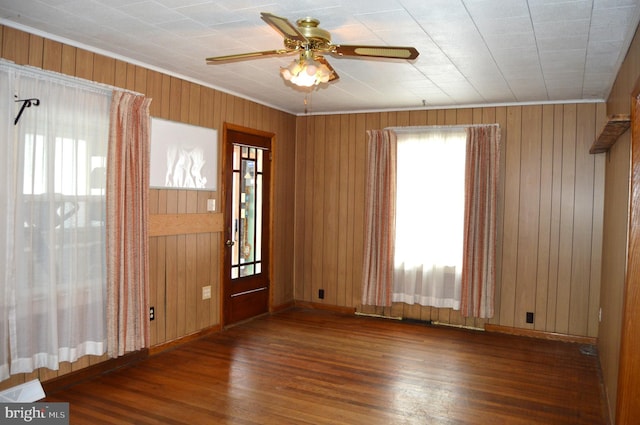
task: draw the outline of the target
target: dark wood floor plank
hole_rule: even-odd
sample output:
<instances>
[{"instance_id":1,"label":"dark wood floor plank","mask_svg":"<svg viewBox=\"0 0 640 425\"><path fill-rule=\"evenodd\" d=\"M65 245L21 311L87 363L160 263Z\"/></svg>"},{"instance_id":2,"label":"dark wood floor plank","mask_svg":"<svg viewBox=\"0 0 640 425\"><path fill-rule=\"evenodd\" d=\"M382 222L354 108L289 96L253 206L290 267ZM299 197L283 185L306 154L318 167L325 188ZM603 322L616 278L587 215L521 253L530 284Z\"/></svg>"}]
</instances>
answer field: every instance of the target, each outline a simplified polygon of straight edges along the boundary
<instances>
[{"instance_id":1,"label":"dark wood floor plank","mask_svg":"<svg viewBox=\"0 0 640 425\"><path fill-rule=\"evenodd\" d=\"M132 367L126 367L47 396L48 401L69 401L72 424L324 424L506 424L606 424L597 357L583 353L579 345L500 334L429 326L420 324L345 315L324 311L293 309L270 316L265 316L158 354Z\"/></svg>"}]
</instances>

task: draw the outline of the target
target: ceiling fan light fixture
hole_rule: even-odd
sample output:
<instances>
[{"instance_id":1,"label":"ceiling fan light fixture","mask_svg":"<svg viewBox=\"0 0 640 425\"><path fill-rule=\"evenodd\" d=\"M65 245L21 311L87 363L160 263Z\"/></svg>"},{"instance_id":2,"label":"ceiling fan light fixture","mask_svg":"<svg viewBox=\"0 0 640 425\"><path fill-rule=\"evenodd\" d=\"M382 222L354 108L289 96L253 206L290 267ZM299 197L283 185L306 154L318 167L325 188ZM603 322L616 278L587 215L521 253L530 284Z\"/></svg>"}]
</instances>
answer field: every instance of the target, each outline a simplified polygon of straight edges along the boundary
<instances>
[{"instance_id":1,"label":"ceiling fan light fixture","mask_svg":"<svg viewBox=\"0 0 640 425\"><path fill-rule=\"evenodd\" d=\"M301 54L300 58L294 60L286 67L281 68L281 76L287 81L301 87L310 87L329 82L333 72L327 65L316 60L308 54Z\"/></svg>"}]
</instances>

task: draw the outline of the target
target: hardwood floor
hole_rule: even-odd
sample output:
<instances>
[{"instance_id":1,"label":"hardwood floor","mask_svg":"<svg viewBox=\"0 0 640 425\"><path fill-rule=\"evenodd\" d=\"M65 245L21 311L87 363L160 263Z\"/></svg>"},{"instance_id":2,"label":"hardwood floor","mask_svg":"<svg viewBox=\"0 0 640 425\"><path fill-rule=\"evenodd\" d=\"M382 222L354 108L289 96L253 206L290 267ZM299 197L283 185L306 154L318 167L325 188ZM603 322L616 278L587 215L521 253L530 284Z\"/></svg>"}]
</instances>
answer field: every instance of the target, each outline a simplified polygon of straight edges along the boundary
<instances>
[{"instance_id":1,"label":"hardwood floor","mask_svg":"<svg viewBox=\"0 0 640 425\"><path fill-rule=\"evenodd\" d=\"M293 309L270 316L265 316L161 353L131 367L123 368L48 396L47 401L66 401L70 403L70 423L75 424L355 424L606 424L597 357L583 353L581 345L500 334L430 326L392 320L343 315L326 311Z\"/></svg>"}]
</instances>

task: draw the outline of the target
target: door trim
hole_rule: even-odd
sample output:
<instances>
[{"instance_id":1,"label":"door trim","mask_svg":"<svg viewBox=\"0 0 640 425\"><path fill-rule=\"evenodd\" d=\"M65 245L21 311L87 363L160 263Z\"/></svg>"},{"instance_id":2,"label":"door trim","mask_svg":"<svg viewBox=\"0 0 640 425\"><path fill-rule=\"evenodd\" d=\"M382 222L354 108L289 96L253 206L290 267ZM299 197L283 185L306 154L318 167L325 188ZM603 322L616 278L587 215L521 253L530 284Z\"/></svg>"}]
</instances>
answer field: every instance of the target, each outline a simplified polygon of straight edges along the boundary
<instances>
[{"instance_id":1,"label":"door trim","mask_svg":"<svg viewBox=\"0 0 640 425\"><path fill-rule=\"evenodd\" d=\"M268 266L267 274L269 281L268 308L268 312L272 312L273 308L273 211L275 172L275 168L272 164L276 157L275 150L275 133L250 128L226 122L223 122L223 130L221 168L220 179L221 177L221 194L223 229L220 235L219 241L220 263L221 265L219 273L220 284L219 287L220 307L219 311L221 328L227 326L225 314L225 304L226 300L225 293L225 266L226 241L227 205L227 193L230 189L227 184L226 177L227 167L232 166L227 163L229 145L228 140L228 133L232 131L269 139L270 143L269 151L271 160L265 162L264 166L268 166L270 170L269 189L269 208L264 231L266 231L268 236Z\"/></svg>"}]
</instances>

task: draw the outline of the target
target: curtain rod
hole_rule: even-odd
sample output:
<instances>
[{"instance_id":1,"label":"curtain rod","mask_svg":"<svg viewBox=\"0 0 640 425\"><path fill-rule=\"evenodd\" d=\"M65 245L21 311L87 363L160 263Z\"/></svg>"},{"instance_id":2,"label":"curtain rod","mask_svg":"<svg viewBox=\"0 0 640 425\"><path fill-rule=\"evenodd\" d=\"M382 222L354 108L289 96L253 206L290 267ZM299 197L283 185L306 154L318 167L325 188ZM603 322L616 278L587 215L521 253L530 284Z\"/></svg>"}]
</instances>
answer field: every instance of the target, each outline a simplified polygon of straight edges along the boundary
<instances>
[{"instance_id":1,"label":"curtain rod","mask_svg":"<svg viewBox=\"0 0 640 425\"><path fill-rule=\"evenodd\" d=\"M55 71L45 70L29 65L18 65L11 61L4 59L0 59L0 70L6 70L13 71L28 75L39 77L53 77L63 83L71 83L82 86L87 89L92 90L112 91L116 90L140 96L144 96L144 94L114 86L60 73Z\"/></svg>"},{"instance_id":2,"label":"curtain rod","mask_svg":"<svg viewBox=\"0 0 640 425\"><path fill-rule=\"evenodd\" d=\"M477 127L489 127L494 126L499 127L499 123L494 123L492 124L469 124L447 125L434 125L410 126L390 127L386 127L387 130L392 130L397 132L408 131L431 130L449 130L456 130Z\"/></svg>"}]
</instances>

